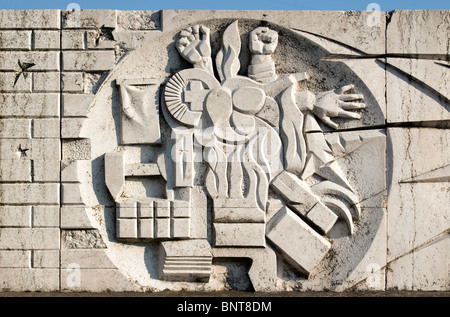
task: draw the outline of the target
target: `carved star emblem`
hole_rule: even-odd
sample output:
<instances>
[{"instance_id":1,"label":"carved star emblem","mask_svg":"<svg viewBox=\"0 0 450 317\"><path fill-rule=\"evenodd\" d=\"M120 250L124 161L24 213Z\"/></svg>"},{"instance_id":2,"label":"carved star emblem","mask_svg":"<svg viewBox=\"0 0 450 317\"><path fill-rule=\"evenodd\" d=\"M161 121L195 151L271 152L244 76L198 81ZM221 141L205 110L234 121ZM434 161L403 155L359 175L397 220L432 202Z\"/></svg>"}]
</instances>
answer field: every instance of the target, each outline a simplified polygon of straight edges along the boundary
<instances>
[{"instance_id":1,"label":"carved star emblem","mask_svg":"<svg viewBox=\"0 0 450 317\"><path fill-rule=\"evenodd\" d=\"M27 157L27 153L26 152L30 150L28 149L24 149L20 146L22 145L20 143L18 149L18 153L22 159L22 157Z\"/></svg>"},{"instance_id":2,"label":"carved star emblem","mask_svg":"<svg viewBox=\"0 0 450 317\"><path fill-rule=\"evenodd\" d=\"M26 78L27 78L27 73L28 69L36 65L35 63L28 63L26 62L22 63L20 62L22 61L18 60L18 64L19 68L18 72L16 75L13 87L15 87L16 84L21 75L25 76L23 77Z\"/></svg>"},{"instance_id":3,"label":"carved star emblem","mask_svg":"<svg viewBox=\"0 0 450 317\"><path fill-rule=\"evenodd\" d=\"M102 25L97 31L97 32L94 37L95 46L98 46L101 39L107 39L105 40L115 41L114 37L112 33L114 30L114 28L109 28L104 26L106 25Z\"/></svg>"}]
</instances>

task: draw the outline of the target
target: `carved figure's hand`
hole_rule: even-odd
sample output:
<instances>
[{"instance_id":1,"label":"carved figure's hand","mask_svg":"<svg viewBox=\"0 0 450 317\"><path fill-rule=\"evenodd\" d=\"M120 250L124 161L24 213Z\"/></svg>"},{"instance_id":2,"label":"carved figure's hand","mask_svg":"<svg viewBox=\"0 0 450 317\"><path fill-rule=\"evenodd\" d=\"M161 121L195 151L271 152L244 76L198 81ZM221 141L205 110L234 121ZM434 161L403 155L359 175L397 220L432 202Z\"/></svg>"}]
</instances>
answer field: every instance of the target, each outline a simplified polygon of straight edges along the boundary
<instances>
[{"instance_id":1,"label":"carved figure's hand","mask_svg":"<svg viewBox=\"0 0 450 317\"><path fill-rule=\"evenodd\" d=\"M334 90L320 93L316 95L316 103L312 111L327 125L335 129L339 126L330 119L333 118L361 119L361 115L350 111L352 110L358 110L366 107L365 103L361 102L365 97L361 94L348 94L348 92L354 88L354 85L348 85L341 88Z\"/></svg>"},{"instance_id":2,"label":"carved figure's hand","mask_svg":"<svg viewBox=\"0 0 450 317\"><path fill-rule=\"evenodd\" d=\"M195 25L195 26L187 28L181 31L176 42L176 47L181 56L196 67L202 68L213 73L211 54L210 37L210 29L204 26Z\"/></svg>"},{"instance_id":3,"label":"carved figure's hand","mask_svg":"<svg viewBox=\"0 0 450 317\"><path fill-rule=\"evenodd\" d=\"M254 30L250 32L250 40L249 47L252 54L264 55L268 55L272 54L275 50L277 46L278 42L278 34L275 30L271 30L267 27L259 27Z\"/></svg>"}]
</instances>

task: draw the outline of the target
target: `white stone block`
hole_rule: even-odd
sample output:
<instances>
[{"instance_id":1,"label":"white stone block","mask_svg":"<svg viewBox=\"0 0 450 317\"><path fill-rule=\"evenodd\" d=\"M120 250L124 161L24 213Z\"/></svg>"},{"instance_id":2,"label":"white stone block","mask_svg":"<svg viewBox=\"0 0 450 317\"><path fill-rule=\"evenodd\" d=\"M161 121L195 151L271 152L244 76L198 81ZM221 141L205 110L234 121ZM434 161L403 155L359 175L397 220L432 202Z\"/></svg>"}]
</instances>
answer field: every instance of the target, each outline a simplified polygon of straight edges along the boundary
<instances>
[{"instance_id":1,"label":"white stone block","mask_svg":"<svg viewBox=\"0 0 450 317\"><path fill-rule=\"evenodd\" d=\"M29 138L31 137L31 119L0 119L0 139Z\"/></svg>"},{"instance_id":2,"label":"white stone block","mask_svg":"<svg viewBox=\"0 0 450 317\"><path fill-rule=\"evenodd\" d=\"M0 250L0 268L29 268L31 263L31 251L17 250Z\"/></svg>"},{"instance_id":3,"label":"white stone block","mask_svg":"<svg viewBox=\"0 0 450 317\"><path fill-rule=\"evenodd\" d=\"M442 129L420 128L393 128L388 130L388 181L390 185L387 199L388 213L388 250L388 261L392 260L410 253L416 248L446 231L450 225L450 204L448 189L450 157L448 149L450 148L450 134L448 130ZM413 285L413 281L404 282Z\"/></svg>"},{"instance_id":4,"label":"white stone block","mask_svg":"<svg viewBox=\"0 0 450 317\"><path fill-rule=\"evenodd\" d=\"M26 78L21 75L14 86L14 83L16 79L17 73L13 72L2 72L0 75L0 92L15 92L17 93L22 92L27 93L31 92L34 73L28 73Z\"/></svg>"},{"instance_id":5,"label":"white stone block","mask_svg":"<svg viewBox=\"0 0 450 317\"><path fill-rule=\"evenodd\" d=\"M111 70L114 66L115 60L114 51L65 51L63 54L63 67L64 71L106 71Z\"/></svg>"},{"instance_id":6,"label":"white stone block","mask_svg":"<svg viewBox=\"0 0 450 317\"><path fill-rule=\"evenodd\" d=\"M21 50L31 50L31 31L0 31L0 49Z\"/></svg>"},{"instance_id":7,"label":"white stone block","mask_svg":"<svg viewBox=\"0 0 450 317\"><path fill-rule=\"evenodd\" d=\"M63 117L83 117L87 116L89 108L93 100L94 95L90 94L63 94Z\"/></svg>"},{"instance_id":8,"label":"white stone block","mask_svg":"<svg viewBox=\"0 0 450 317\"><path fill-rule=\"evenodd\" d=\"M60 119L54 118L47 118L45 119L33 119L32 125L33 129L33 138L59 138L60 136Z\"/></svg>"},{"instance_id":9,"label":"white stone block","mask_svg":"<svg viewBox=\"0 0 450 317\"><path fill-rule=\"evenodd\" d=\"M32 89L33 87L33 92L40 92L44 93L51 92L58 92L60 91L61 83L60 76L61 76L59 72L35 72L37 73L33 73L33 80L34 78Z\"/></svg>"},{"instance_id":10,"label":"white stone block","mask_svg":"<svg viewBox=\"0 0 450 317\"><path fill-rule=\"evenodd\" d=\"M87 214L85 206L61 206L61 229L89 229L93 228L93 227Z\"/></svg>"},{"instance_id":11,"label":"white stone block","mask_svg":"<svg viewBox=\"0 0 450 317\"><path fill-rule=\"evenodd\" d=\"M80 269L79 271L76 265L62 268L61 273L61 290L75 292L80 291L96 293L107 292L139 292L141 289L124 276L118 269Z\"/></svg>"},{"instance_id":12,"label":"white stone block","mask_svg":"<svg viewBox=\"0 0 450 317\"><path fill-rule=\"evenodd\" d=\"M149 239L153 239L154 237L154 219L152 218L140 218L138 221L138 237L144 239L148 238Z\"/></svg>"},{"instance_id":13,"label":"white stone block","mask_svg":"<svg viewBox=\"0 0 450 317\"><path fill-rule=\"evenodd\" d=\"M31 71L39 70L52 71L59 71L59 67L60 61L59 56L59 52L40 52L36 51L30 52L4 51L0 53L0 59L1 69L7 71L16 71L18 68L18 61L29 63L34 63L35 65L29 69Z\"/></svg>"},{"instance_id":14,"label":"white stone block","mask_svg":"<svg viewBox=\"0 0 450 317\"><path fill-rule=\"evenodd\" d=\"M427 291L444 292L448 291L449 277L450 238L447 234L443 234L435 239L410 252L390 261L387 272L386 285L387 290L396 291Z\"/></svg>"},{"instance_id":15,"label":"white stone block","mask_svg":"<svg viewBox=\"0 0 450 317\"><path fill-rule=\"evenodd\" d=\"M60 261L59 250L35 250L32 254L32 267L35 268L59 268L60 264Z\"/></svg>"},{"instance_id":16,"label":"white stone block","mask_svg":"<svg viewBox=\"0 0 450 317\"><path fill-rule=\"evenodd\" d=\"M315 268L328 252L332 245L324 238L317 233L294 213L286 207L278 212L270 221L267 226L267 238L279 249L289 262L301 272L307 275Z\"/></svg>"},{"instance_id":17,"label":"white stone block","mask_svg":"<svg viewBox=\"0 0 450 317\"><path fill-rule=\"evenodd\" d=\"M137 226L137 219L125 219L121 218L117 220L116 233L116 237L119 239L134 239L138 237Z\"/></svg>"},{"instance_id":18,"label":"white stone block","mask_svg":"<svg viewBox=\"0 0 450 317\"><path fill-rule=\"evenodd\" d=\"M69 50L73 49L78 50L83 50L85 45L85 31L83 30L63 30L61 33L61 48L64 50Z\"/></svg>"},{"instance_id":19,"label":"white stone block","mask_svg":"<svg viewBox=\"0 0 450 317\"><path fill-rule=\"evenodd\" d=\"M8 117L18 117L27 116L44 118L45 117L58 117L60 112L60 101L59 94L55 93L48 93L46 94L0 94L0 115ZM12 86L13 81L9 83Z\"/></svg>"},{"instance_id":20,"label":"white stone block","mask_svg":"<svg viewBox=\"0 0 450 317\"><path fill-rule=\"evenodd\" d=\"M171 237L174 238L189 238L190 236L190 219L188 218L172 218L171 221Z\"/></svg>"},{"instance_id":21,"label":"white stone block","mask_svg":"<svg viewBox=\"0 0 450 317\"><path fill-rule=\"evenodd\" d=\"M48 158L44 159L39 159L33 160L33 181L38 182L60 182L60 170L54 167L59 165L59 161L58 158ZM56 151L55 156L57 155L59 151Z\"/></svg>"},{"instance_id":22,"label":"white stone block","mask_svg":"<svg viewBox=\"0 0 450 317\"><path fill-rule=\"evenodd\" d=\"M74 10L64 10L61 12L62 16L62 26L64 29L71 28L94 28L96 29L102 26L109 28L116 28L116 10L95 10L81 9L80 11Z\"/></svg>"},{"instance_id":23,"label":"white stone block","mask_svg":"<svg viewBox=\"0 0 450 317\"><path fill-rule=\"evenodd\" d=\"M61 200L62 204L67 205L80 205L84 204L81 192L80 184L64 183L62 184L61 185Z\"/></svg>"},{"instance_id":24,"label":"white stone block","mask_svg":"<svg viewBox=\"0 0 450 317\"><path fill-rule=\"evenodd\" d=\"M60 206L34 206L32 212L33 210L33 227L59 227L60 223Z\"/></svg>"},{"instance_id":25,"label":"white stone block","mask_svg":"<svg viewBox=\"0 0 450 317\"><path fill-rule=\"evenodd\" d=\"M0 249L60 249L60 232L59 228L0 228L0 234L2 235L2 239L0 242Z\"/></svg>"},{"instance_id":26,"label":"white stone block","mask_svg":"<svg viewBox=\"0 0 450 317\"><path fill-rule=\"evenodd\" d=\"M221 247L222 246L247 247L265 247L265 224L257 223L214 223L215 237L215 246Z\"/></svg>"},{"instance_id":27,"label":"white stone block","mask_svg":"<svg viewBox=\"0 0 450 317\"><path fill-rule=\"evenodd\" d=\"M55 50L60 49L60 33L59 31L41 30L35 30L33 34L34 38L34 49L39 50Z\"/></svg>"},{"instance_id":28,"label":"white stone block","mask_svg":"<svg viewBox=\"0 0 450 317\"><path fill-rule=\"evenodd\" d=\"M60 10L0 10L0 28L9 29L60 29Z\"/></svg>"},{"instance_id":29,"label":"white stone block","mask_svg":"<svg viewBox=\"0 0 450 317\"><path fill-rule=\"evenodd\" d=\"M62 75L61 83L63 92L73 92L77 93L83 92L84 82L84 77L83 73L79 72L63 72Z\"/></svg>"},{"instance_id":30,"label":"white stone block","mask_svg":"<svg viewBox=\"0 0 450 317\"><path fill-rule=\"evenodd\" d=\"M27 159L6 159L4 160L0 160L0 180L10 182L16 181L17 182L32 182L32 162Z\"/></svg>"},{"instance_id":31,"label":"white stone block","mask_svg":"<svg viewBox=\"0 0 450 317\"><path fill-rule=\"evenodd\" d=\"M32 220L31 211L32 206L0 206L0 227L31 227Z\"/></svg>"},{"instance_id":32,"label":"white stone block","mask_svg":"<svg viewBox=\"0 0 450 317\"><path fill-rule=\"evenodd\" d=\"M32 184L14 184L2 183L0 186L0 191L3 193L2 198L2 203L7 204L59 204L59 184L46 184L42 183Z\"/></svg>"},{"instance_id":33,"label":"white stone block","mask_svg":"<svg viewBox=\"0 0 450 317\"><path fill-rule=\"evenodd\" d=\"M116 267L114 265L108 257L104 249L67 249L65 250L61 250L61 268L67 268L70 264L74 263L78 264L81 269L112 269Z\"/></svg>"},{"instance_id":34,"label":"white stone block","mask_svg":"<svg viewBox=\"0 0 450 317\"><path fill-rule=\"evenodd\" d=\"M0 280L3 281L0 287L1 291L30 292L56 292L60 290L60 270L58 269L11 268L5 268L0 271Z\"/></svg>"},{"instance_id":35,"label":"white stone block","mask_svg":"<svg viewBox=\"0 0 450 317\"><path fill-rule=\"evenodd\" d=\"M73 139L82 138L81 131L82 126L85 119L83 118L63 118L61 122L61 138L64 139Z\"/></svg>"},{"instance_id":36,"label":"white stone block","mask_svg":"<svg viewBox=\"0 0 450 317\"><path fill-rule=\"evenodd\" d=\"M155 223L155 228L154 230L155 238L169 238L171 237L170 218L156 218L154 219Z\"/></svg>"},{"instance_id":37,"label":"white stone block","mask_svg":"<svg viewBox=\"0 0 450 317\"><path fill-rule=\"evenodd\" d=\"M117 28L121 30L154 30L160 28L160 11L147 11L142 10L138 11L130 10L125 11L117 11Z\"/></svg>"}]
</instances>

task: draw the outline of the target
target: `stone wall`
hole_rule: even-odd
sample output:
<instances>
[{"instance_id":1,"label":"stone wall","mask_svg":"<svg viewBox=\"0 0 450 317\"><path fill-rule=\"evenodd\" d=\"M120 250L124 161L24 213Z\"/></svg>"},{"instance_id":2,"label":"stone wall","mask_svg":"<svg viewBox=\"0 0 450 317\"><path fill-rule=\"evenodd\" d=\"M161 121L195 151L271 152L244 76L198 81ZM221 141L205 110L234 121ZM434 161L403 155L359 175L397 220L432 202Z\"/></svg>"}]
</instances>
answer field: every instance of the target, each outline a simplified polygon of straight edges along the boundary
<instances>
[{"instance_id":1,"label":"stone wall","mask_svg":"<svg viewBox=\"0 0 450 317\"><path fill-rule=\"evenodd\" d=\"M1 10L0 15L0 291L8 291L200 291L236 290L276 291L449 290L450 165L449 98L450 11L347 12L315 11L231 11ZM230 157L241 150L245 159L237 164ZM266 155L252 160L253 145ZM229 156L222 161L220 154L223 149Z\"/></svg>"}]
</instances>

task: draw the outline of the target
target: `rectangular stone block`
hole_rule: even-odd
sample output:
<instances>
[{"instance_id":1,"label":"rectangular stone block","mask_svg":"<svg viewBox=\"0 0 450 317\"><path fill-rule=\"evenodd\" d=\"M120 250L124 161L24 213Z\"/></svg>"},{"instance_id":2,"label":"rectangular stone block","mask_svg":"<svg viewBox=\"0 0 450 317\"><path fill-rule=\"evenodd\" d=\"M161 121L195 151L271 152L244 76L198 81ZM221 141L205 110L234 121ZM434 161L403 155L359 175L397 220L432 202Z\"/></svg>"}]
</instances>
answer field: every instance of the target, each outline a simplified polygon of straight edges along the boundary
<instances>
[{"instance_id":1,"label":"rectangular stone block","mask_svg":"<svg viewBox=\"0 0 450 317\"><path fill-rule=\"evenodd\" d=\"M284 171L277 176L273 181L271 185L280 195L284 197L288 204L299 214L304 215L317 203L318 199L312 192L308 184L299 178L295 175L291 173Z\"/></svg>"},{"instance_id":2,"label":"rectangular stone block","mask_svg":"<svg viewBox=\"0 0 450 317\"><path fill-rule=\"evenodd\" d=\"M0 28L3 29L60 29L60 10L0 10Z\"/></svg>"},{"instance_id":3,"label":"rectangular stone block","mask_svg":"<svg viewBox=\"0 0 450 317\"><path fill-rule=\"evenodd\" d=\"M114 33L114 37L116 41L123 44L123 48L130 50L134 50L136 49L145 42L152 39L152 37L156 36L161 33L157 31L131 31L133 32L127 31L118 31ZM105 46L108 45L112 47L115 42L107 41L101 43ZM92 48L92 43L90 47L88 42L88 48Z\"/></svg>"},{"instance_id":4,"label":"rectangular stone block","mask_svg":"<svg viewBox=\"0 0 450 317\"><path fill-rule=\"evenodd\" d=\"M63 94L63 117L86 117L90 106L94 96L93 94Z\"/></svg>"},{"instance_id":5,"label":"rectangular stone block","mask_svg":"<svg viewBox=\"0 0 450 317\"><path fill-rule=\"evenodd\" d=\"M139 219L138 222L138 232L138 237L141 238L147 238L151 239L154 238L154 219L152 218L145 218L143 219Z\"/></svg>"},{"instance_id":6,"label":"rectangular stone block","mask_svg":"<svg viewBox=\"0 0 450 317\"><path fill-rule=\"evenodd\" d=\"M32 161L25 159L21 159L10 159L0 160L0 181L13 182L32 182Z\"/></svg>"},{"instance_id":7,"label":"rectangular stone block","mask_svg":"<svg viewBox=\"0 0 450 317\"><path fill-rule=\"evenodd\" d=\"M140 10L139 11L131 10L122 11L118 10L117 13L117 28L120 30L134 30L132 31L141 30L154 30L159 29L161 25L160 16L160 11Z\"/></svg>"},{"instance_id":8,"label":"rectangular stone block","mask_svg":"<svg viewBox=\"0 0 450 317\"><path fill-rule=\"evenodd\" d=\"M113 40L111 36L106 37L104 36L99 37L99 33L98 30L87 30L85 33L85 48L88 49L93 49L100 50L98 49L107 50L112 50L119 45L118 44L118 43L122 43L116 38L116 33L114 30L112 33L114 40Z\"/></svg>"},{"instance_id":9,"label":"rectangular stone block","mask_svg":"<svg viewBox=\"0 0 450 317\"><path fill-rule=\"evenodd\" d=\"M60 109L60 99L58 93L34 94L0 94L0 117L37 117L41 118L50 117L59 117ZM11 86L13 82L10 82Z\"/></svg>"},{"instance_id":10,"label":"rectangular stone block","mask_svg":"<svg viewBox=\"0 0 450 317\"><path fill-rule=\"evenodd\" d=\"M0 119L0 139L29 138L31 137L31 119Z\"/></svg>"},{"instance_id":11,"label":"rectangular stone block","mask_svg":"<svg viewBox=\"0 0 450 317\"><path fill-rule=\"evenodd\" d=\"M75 262L82 269L111 269L115 268L114 264L111 261L106 254L105 250L101 249L73 249L71 250L61 250L61 267L66 268Z\"/></svg>"},{"instance_id":12,"label":"rectangular stone block","mask_svg":"<svg viewBox=\"0 0 450 317\"><path fill-rule=\"evenodd\" d=\"M81 194L80 188L80 184L64 183L62 184L61 185L61 200L62 204L67 205L83 205L84 203Z\"/></svg>"},{"instance_id":13,"label":"rectangular stone block","mask_svg":"<svg viewBox=\"0 0 450 317\"><path fill-rule=\"evenodd\" d=\"M416 256L415 250L423 244L432 250L430 241L448 234L448 229L450 225L450 211L449 188L448 183L450 179L450 157L448 149L450 148L450 131L446 129L420 128L390 128L388 132L387 160L388 164L388 183L390 184L387 201L388 211L388 251L387 262L412 254L409 259L413 261L407 270L397 270L395 282L388 283L391 287L395 287L396 282L400 290L404 287L418 289L419 285L423 285L422 276L418 282L419 275L411 275L415 268L420 266L429 267L422 262L424 258L435 258L443 262L435 265L441 266L448 260L443 257L426 252ZM415 259L421 258L416 263ZM435 287L443 287L442 284Z\"/></svg>"},{"instance_id":14,"label":"rectangular stone block","mask_svg":"<svg viewBox=\"0 0 450 317\"><path fill-rule=\"evenodd\" d=\"M388 267L386 280L387 282L386 289L393 291L409 291L448 292L449 276L450 238L448 234L444 234L430 242L418 248L413 252L408 253L390 262Z\"/></svg>"},{"instance_id":15,"label":"rectangular stone block","mask_svg":"<svg viewBox=\"0 0 450 317\"><path fill-rule=\"evenodd\" d=\"M61 291L70 291L74 292L78 291L91 292L95 293L102 292L122 292L127 291L134 292L138 292L140 289L129 281L118 269L83 269L79 270L75 263L74 267L69 267L61 270Z\"/></svg>"},{"instance_id":16,"label":"rectangular stone block","mask_svg":"<svg viewBox=\"0 0 450 317\"><path fill-rule=\"evenodd\" d=\"M170 238L171 236L170 223L170 218L157 218L153 221L155 221L155 229L154 235L155 233L155 238Z\"/></svg>"},{"instance_id":17,"label":"rectangular stone block","mask_svg":"<svg viewBox=\"0 0 450 317\"><path fill-rule=\"evenodd\" d=\"M171 211L172 217L177 218L189 218L191 213L190 202L186 201L171 201Z\"/></svg>"},{"instance_id":18,"label":"rectangular stone block","mask_svg":"<svg viewBox=\"0 0 450 317\"><path fill-rule=\"evenodd\" d=\"M0 227L31 227L32 219L31 206L0 206Z\"/></svg>"},{"instance_id":19,"label":"rectangular stone block","mask_svg":"<svg viewBox=\"0 0 450 317\"><path fill-rule=\"evenodd\" d=\"M0 228L0 233L2 237L0 241L0 249L45 249L43 250L52 249L59 249L60 245L60 232L59 228Z\"/></svg>"},{"instance_id":20,"label":"rectangular stone block","mask_svg":"<svg viewBox=\"0 0 450 317\"><path fill-rule=\"evenodd\" d=\"M60 223L60 206L34 206L32 210L33 214L33 224L32 222L33 227L59 227Z\"/></svg>"},{"instance_id":21,"label":"rectangular stone block","mask_svg":"<svg viewBox=\"0 0 450 317\"><path fill-rule=\"evenodd\" d=\"M447 63L438 54L448 54L448 34L449 18L448 11L430 10L399 10L392 13L391 22L387 25L386 44L387 53L404 54L419 54L418 58L389 58L387 68L387 80L388 122L416 122L449 120L448 95L449 88Z\"/></svg>"},{"instance_id":22,"label":"rectangular stone block","mask_svg":"<svg viewBox=\"0 0 450 317\"><path fill-rule=\"evenodd\" d=\"M59 138L60 136L60 119L56 118L47 118L45 119L33 119L32 125L33 129L33 138Z\"/></svg>"},{"instance_id":23,"label":"rectangular stone block","mask_svg":"<svg viewBox=\"0 0 450 317\"><path fill-rule=\"evenodd\" d=\"M60 250L36 250L32 252L32 267L35 268L59 268L60 258L59 254Z\"/></svg>"},{"instance_id":24,"label":"rectangular stone block","mask_svg":"<svg viewBox=\"0 0 450 317\"><path fill-rule=\"evenodd\" d=\"M59 204L59 184L14 184L2 183L0 186L0 192L2 192L1 203L6 204Z\"/></svg>"},{"instance_id":25,"label":"rectangular stone block","mask_svg":"<svg viewBox=\"0 0 450 317\"><path fill-rule=\"evenodd\" d=\"M221 246L250 247L265 247L265 224L261 223L214 223L215 237L215 245L219 247Z\"/></svg>"},{"instance_id":26,"label":"rectangular stone block","mask_svg":"<svg viewBox=\"0 0 450 317\"><path fill-rule=\"evenodd\" d=\"M137 226L137 219L127 219L119 218L121 219L117 219L116 232L116 237L119 239L127 239L129 238L134 239L138 237Z\"/></svg>"},{"instance_id":27,"label":"rectangular stone block","mask_svg":"<svg viewBox=\"0 0 450 317\"><path fill-rule=\"evenodd\" d=\"M137 206L137 202L134 201L130 202L126 201L124 202L118 202L116 203L116 207L117 217L120 218L137 218L137 211L138 207Z\"/></svg>"},{"instance_id":28,"label":"rectangular stone block","mask_svg":"<svg viewBox=\"0 0 450 317\"><path fill-rule=\"evenodd\" d=\"M49 92L59 92L60 90L60 81L61 83L60 77L60 73L58 72L35 72L37 73L33 73L33 84L32 88L33 92L40 92L44 93Z\"/></svg>"},{"instance_id":29,"label":"rectangular stone block","mask_svg":"<svg viewBox=\"0 0 450 317\"><path fill-rule=\"evenodd\" d=\"M17 73L13 72L2 72L0 75L0 92L5 92L28 93L32 91L33 73L27 73L26 78L22 75L18 78L16 83Z\"/></svg>"},{"instance_id":30,"label":"rectangular stone block","mask_svg":"<svg viewBox=\"0 0 450 317\"><path fill-rule=\"evenodd\" d=\"M36 30L33 32L34 38L34 49L39 50L55 50L60 49L60 32L58 31L42 30Z\"/></svg>"},{"instance_id":31,"label":"rectangular stone block","mask_svg":"<svg viewBox=\"0 0 450 317\"><path fill-rule=\"evenodd\" d=\"M64 29L75 28L99 28L102 26L109 28L116 28L116 10L93 10L83 9L81 10L62 10L62 26Z\"/></svg>"},{"instance_id":32,"label":"rectangular stone block","mask_svg":"<svg viewBox=\"0 0 450 317\"><path fill-rule=\"evenodd\" d=\"M31 50L31 31L0 31L0 49L17 50Z\"/></svg>"},{"instance_id":33,"label":"rectangular stone block","mask_svg":"<svg viewBox=\"0 0 450 317\"><path fill-rule=\"evenodd\" d=\"M154 216L154 205L153 201L150 201L146 202L139 202L138 211L139 214L137 215L141 218L153 218Z\"/></svg>"},{"instance_id":34,"label":"rectangular stone block","mask_svg":"<svg viewBox=\"0 0 450 317\"><path fill-rule=\"evenodd\" d=\"M165 200L157 200L159 201L155 201L155 206L154 204L155 210L155 217L162 218L166 218L170 217L170 202Z\"/></svg>"},{"instance_id":35,"label":"rectangular stone block","mask_svg":"<svg viewBox=\"0 0 450 317\"><path fill-rule=\"evenodd\" d=\"M115 60L115 56L113 51L64 51L63 54L63 71L108 71L114 67Z\"/></svg>"},{"instance_id":36,"label":"rectangular stone block","mask_svg":"<svg viewBox=\"0 0 450 317\"><path fill-rule=\"evenodd\" d=\"M83 50L85 45L85 31L83 30L63 30L61 33L61 48L64 50L68 50L72 49L79 50Z\"/></svg>"},{"instance_id":37,"label":"rectangular stone block","mask_svg":"<svg viewBox=\"0 0 450 317\"><path fill-rule=\"evenodd\" d=\"M60 143L59 139L3 139L0 145L0 151L4 160L9 160L16 161L19 159L36 161L33 163L38 163L38 161L55 160L60 160Z\"/></svg>"},{"instance_id":38,"label":"rectangular stone block","mask_svg":"<svg viewBox=\"0 0 450 317\"><path fill-rule=\"evenodd\" d=\"M31 260L31 251L17 250L0 250L0 268L30 268Z\"/></svg>"},{"instance_id":39,"label":"rectangular stone block","mask_svg":"<svg viewBox=\"0 0 450 317\"><path fill-rule=\"evenodd\" d=\"M81 130L83 123L85 119L83 118L63 118L61 122L61 138L64 139L72 139L81 138Z\"/></svg>"},{"instance_id":40,"label":"rectangular stone block","mask_svg":"<svg viewBox=\"0 0 450 317\"><path fill-rule=\"evenodd\" d=\"M189 238L190 236L190 219L188 218L172 218L171 221L171 230L172 230L171 234L172 238Z\"/></svg>"},{"instance_id":41,"label":"rectangular stone block","mask_svg":"<svg viewBox=\"0 0 450 317\"><path fill-rule=\"evenodd\" d=\"M61 229L89 229L93 228L93 227L86 212L85 206L61 206Z\"/></svg>"},{"instance_id":42,"label":"rectangular stone block","mask_svg":"<svg viewBox=\"0 0 450 317\"><path fill-rule=\"evenodd\" d=\"M58 168L59 162L58 158L54 157L55 158L39 159L33 160L33 182L60 182L60 169ZM55 153L55 157L56 155L58 153Z\"/></svg>"},{"instance_id":43,"label":"rectangular stone block","mask_svg":"<svg viewBox=\"0 0 450 317\"><path fill-rule=\"evenodd\" d=\"M267 226L267 237L280 251L286 258L286 260L298 270L307 275L312 271L328 252L332 245L324 238L317 233L298 216L285 206L271 219Z\"/></svg>"},{"instance_id":44,"label":"rectangular stone block","mask_svg":"<svg viewBox=\"0 0 450 317\"><path fill-rule=\"evenodd\" d=\"M60 271L59 269L45 269L23 268L5 268L0 271L0 280L3 282L0 286L0 291L29 292L54 292L59 291Z\"/></svg>"},{"instance_id":45,"label":"rectangular stone block","mask_svg":"<svg viewBox=\"0 0 450 317\"><path fill-rule=\"evenodd\" d=\"M328 208L322 203L318 202L305 216L321 229L324 234L328 233L336 222L338 217L335 213Z\"/></svg>"},{"instance_id":46,"label":"rectangular stone block","mask_svg":"<svg viewBox=\"0 0 450 317\"><path fill-rule=\"evenodd\" d=\"M64 72L63 71L61 80L62 90L64 92L70 92L79 93L83 92L84 82L84 77L83 73L79 72Z\"/></svg>"},{"instance_id":47,"label":"rectangular stone block","mask_svg":"<svg viewBox=\"0 0 450 317\"><path fill-rule=\"evenodd\" d=\"M0 64L1 69L7 71L15 71L19 69L18 62L20 60L22 64L23 62L36 64L30 68L30 71L44 70L49 71L58 71L60 62L59 57L59 52L54 52L46 51L48 52L36 51L30 52L8 51L0 52Z\"/></svg>"}]
</instances>

